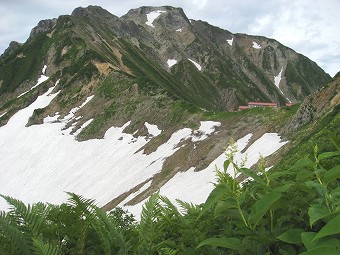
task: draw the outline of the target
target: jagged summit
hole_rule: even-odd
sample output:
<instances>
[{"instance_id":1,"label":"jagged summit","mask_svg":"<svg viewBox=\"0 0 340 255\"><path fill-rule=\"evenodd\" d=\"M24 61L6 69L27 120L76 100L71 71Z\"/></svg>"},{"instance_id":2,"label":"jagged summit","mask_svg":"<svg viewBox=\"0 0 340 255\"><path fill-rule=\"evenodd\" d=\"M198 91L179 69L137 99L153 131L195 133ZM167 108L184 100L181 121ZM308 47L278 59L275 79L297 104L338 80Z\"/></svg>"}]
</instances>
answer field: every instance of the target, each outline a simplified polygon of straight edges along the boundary
<instances>
[{"instance_id":1,"label":"jagged summit","mask_svg":"<svg viewBox=\"0 0 340 255\"><path fill-rule=\"evenodd\" d=\"M42 20L38 23L38 25L31 30L30 37L31 38L41 33L43 33L49 31L56 25L57 20L55 17L54 19L50 19Z\"/></svg>"},{"instance_id":2,"label":"jagged summit","mask_svg":"<svg viewBox=\"0 0 340 255\"><path fill-rule=\"evenodd\" d=\"M21 48L19 47L23 44L16 41L11 41L9 44L9 46L4 52L1 56L3 55L10 54L12 52L13 52L19 48Z\"/></svg>"},{"instance_id":3,"label":"jagged summit","mask_svg":"<svg viewBox=\"0 0 340 255\"><path fill-rule=\"evenodd\" d=\"M122 16L122 17L141 16L146 15L152 12L162 11L163 12L177 13L181 13L182 16L186 17L186 16L182 8L181 7L163 6L140 6L142 7L132 9L127 12L128 13Z\"/></svg>"},{"instance_id":4,"label":"jagged summit","mask_svg":"<svg viewBox=\"0 0 340 255\"><path fill-rule=\"evenodd\" d=\"M112 19L112 17L119 18L109 12L103 8L99 6L96 6L90 5L87 7L79 7L73 10L71 16L80 16L94 18L99 20L104 19Z\"/></svg>"},{"instance_id":5,"label":"jagged summit","mask_svg":"<svg viewBox=\"0 0 340 255\"><path fill-rule=\"evenodd\" d=\"M153 6L143 6L143 7L132 9L125 15L124 14L121 18L125 20L132 20L141 25L147 25L153 27L153 22L158 22L161 26L163 22L166 27L179 27L185 25L185 23L190 23L182 8L177 8L169 6L151 7Z\"/></svg>"}]
</instances>

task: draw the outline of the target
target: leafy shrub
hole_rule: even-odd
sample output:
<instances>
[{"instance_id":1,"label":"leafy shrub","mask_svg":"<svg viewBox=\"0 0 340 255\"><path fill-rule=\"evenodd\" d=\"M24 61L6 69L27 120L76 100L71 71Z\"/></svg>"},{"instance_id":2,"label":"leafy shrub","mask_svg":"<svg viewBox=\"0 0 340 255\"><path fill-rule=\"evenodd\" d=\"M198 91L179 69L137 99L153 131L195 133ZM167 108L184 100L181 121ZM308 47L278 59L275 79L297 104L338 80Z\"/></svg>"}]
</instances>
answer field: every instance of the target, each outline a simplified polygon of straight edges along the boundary
<instances>
[{"instance_id":1,"label":"leafy shrub","mask_svg":"<svg viewBox=\"0 0 340 255\"><path fill-rule=\"evenodd\" d=\"M214 216L224 218L229 228L237 229L231 236L218 236L209 238L199 244L198 248L206 245L222 247L239 252L241 254L250 254L255 250L257 254L286 254L290 253L297 254L301 252L305 255L310 254L321 254L323 250L328 254L338 254L340 247L339 233L340 229L340 217L339 213L340 197L339 179L340 175L340 165L327 169L323 168L323 161L333 157L340 157L340 151L322 153L318 155L317 145L314 152L314 161L307 158L299 160L288 170L279 172L267 173L264 167L260 167L258 174L249 169L238 166L233 160L233 153L229 154L229 159L224 163L224 172L218 172L219 182L209 196L203 207L200 217L210 209L214 207ZM243 187L236 180L236 176L241 173L253 179L251 183L246 183ZM236 171L233 179L226 171L231 163Z\"/></svg>"}]
</instances>

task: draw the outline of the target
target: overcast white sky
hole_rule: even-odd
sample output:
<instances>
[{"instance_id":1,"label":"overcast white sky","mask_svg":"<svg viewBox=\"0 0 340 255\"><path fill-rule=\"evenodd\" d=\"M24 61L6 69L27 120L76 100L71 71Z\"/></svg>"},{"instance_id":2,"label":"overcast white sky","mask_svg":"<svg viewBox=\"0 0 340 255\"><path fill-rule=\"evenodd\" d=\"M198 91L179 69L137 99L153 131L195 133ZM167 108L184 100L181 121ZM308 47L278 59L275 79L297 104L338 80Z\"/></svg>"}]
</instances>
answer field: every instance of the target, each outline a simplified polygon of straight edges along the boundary
<instances>
[{"instance_id":1,"label":"overcast white sky","mask_svg":"<svg viewBox=\"0 0 340 255\"><path fill-rule=\"evenodd\" d=\"M123 16L128 10L142 6L157 6L168 5L183 8L188 18L204 20L211 24L225 29L235 33L244 33L269 37L277 40L296 51L305 55L314 61L333 77L340 69L340 35L339 31L340 19L340 0L208 0L130 0L124 1L118 0L0 0L0 55L6 49L11 41L25 42L32 28L42 19L54 18L64 14L70 14L77 6L100 5L116 16Z\"/></svg>"}]
</instances>

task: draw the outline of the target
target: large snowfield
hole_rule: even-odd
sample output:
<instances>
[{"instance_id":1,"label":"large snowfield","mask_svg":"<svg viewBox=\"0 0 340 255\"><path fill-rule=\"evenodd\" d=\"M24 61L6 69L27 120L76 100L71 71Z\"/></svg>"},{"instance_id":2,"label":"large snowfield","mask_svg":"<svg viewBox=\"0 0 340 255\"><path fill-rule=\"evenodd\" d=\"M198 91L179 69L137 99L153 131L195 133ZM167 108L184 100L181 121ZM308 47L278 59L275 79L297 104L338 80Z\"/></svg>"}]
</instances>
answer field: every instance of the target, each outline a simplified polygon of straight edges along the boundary
<instances>
[{"instance_id":1,"label":"large snowfield","mask_svg":"<svg viewBox=\"0 0 340 255\"><path fill-rule=\"evenodd\" d=\"M164 160L179 149L178 144L185 139L190 139L194 142L199 142L215 132L215 128L222 125L218 122L202 121L198 130L183 128L172 134L168 141L160 146L156 151L148 155L144 154L140 148L150 141L147 137L134 138L131 134L127 134L122 131L129 123L121 127L111 127L106 133L103 139L96 139L80 142L76 141L75 136L70 134L71 129L64 130L66 123L75 118L75 113L93 98L93 96L87 98L83 104L73 109L64 119L57 121L58 114L45 118L44 124L27 127L25 126L34 109L46 107L55 98L58 93L51 94L54 87L39 97L31 105L15 114L5 126L0 127L0 194L11 196L21 200L25 203L44 202L59 204L66 201L67 197L65 191L73 192L82 196L95 199L98 205L102 206L116 197L148 179L161 170ZM226 156L222 154L205 169L196 173L193 168L186 172L177 174L160 189L160 194L168 196L171 200L180 199L188 202L203 203L214 186L212 184L215 180L215 165L221 169ZM247 167L257 162L259 155L268 156L285 144L276 133L270 133L264 135L250 146L244 154L239 153L236 158L240 160L247 155ZM162 132L157 126L146 122L145 124L151 136L157 136ZM237 141L238 150L245 148L252 135L248 135ZM138 216L142 206L142 202L136 206L127 208ZM0 210L7 210L7 205L1 197L0 202ZM148 182L135 195L146 189L152 183ZM90 123L90 119L83 127Z\"/></svg>"}]
</instances>

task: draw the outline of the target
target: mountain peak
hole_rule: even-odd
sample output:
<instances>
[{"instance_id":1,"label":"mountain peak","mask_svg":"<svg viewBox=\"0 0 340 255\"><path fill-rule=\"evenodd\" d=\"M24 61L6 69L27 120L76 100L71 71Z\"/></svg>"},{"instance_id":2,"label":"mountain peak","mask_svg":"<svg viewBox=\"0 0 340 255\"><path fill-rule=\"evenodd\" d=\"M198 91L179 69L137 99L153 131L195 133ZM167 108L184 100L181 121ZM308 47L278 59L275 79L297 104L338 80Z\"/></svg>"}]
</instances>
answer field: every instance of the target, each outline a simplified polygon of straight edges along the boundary
<instances>
[{"instance_id":1,"label":"mountain peak","mask_svg":"<svg viewBox=\"0 0 340 255\"><path fill-rule=\"evenodd\" d=\"M161 6L157 7L153 6L143 6L138 8L130 10L126 15L122 16L122 19L127 20L133 20L135 23L152 27L154 27L153 22L157 22L159 20L163 20L166 27L173 27L171 26L177 27L184 26L184 23L190 23L182 8L175 7L169 6Z\"/></svg>"},{"instance_id":2,"label":"mountain peak","mask_svg":"<svg viewBox=\"0 0 340 255\"><path fill-rule=\"evenodd\" d=\"M21 47L22 43L20 43L16 41L11 41L8 47L0 57L4 56L2 55L11 54L9 53L13 52L20 47Z\"/></svg>"},{"instance_id":3,"label":"mountain peak","mask_svg":"<svg viewBox=\"0 0 340 255\"><path fill-rule=\"evenodd\" d=\"M40 33L42 33L46 32L50 30L56 25L57 19L55 18L53 19L48 19L39 21L38 25L31 30L30 37L31 38Z\"/></svg>"},{"instance_id":4,"label":"mountain peak","mask_svg":"<svg viewBox=\"0 0 340 255\"><path fill-rule=\"evenodd\" d=\"M140 6L142 7L132 9L130 10L129 11L126 15L129 15L139 13L140 15L144 15L151 12L156 11L174 12L179 11L183 13L184 15L184 13L183 9L179 7L165 6Z\"/></svg>"},{"instance_id":5,"label":"mountain peak","mask_svg":"<svg viewBox=\"0 0 340 255\"><path fill-rule=\"evenodd\" d=\"M96 6L90 5L87 7L79 7L73 10L71 16L80 16L98 19L103 20L112 19L112 17L117 18L115 19L119 18L109 12L103 8L99 6Z\"/></svg>"},{"instance_id":6,"label":"mountain peak","mask_svg":"<svg viewBox=\"0 0 340 255\"><path fill-rule=\"evenodd\" d=\"M90 6L86 7L78 7L74 9L71 15L74 16L88 16L89 14L100 13L108 13L108 11L99 6L88 5Z\"/></svg>"}]
</instances>

